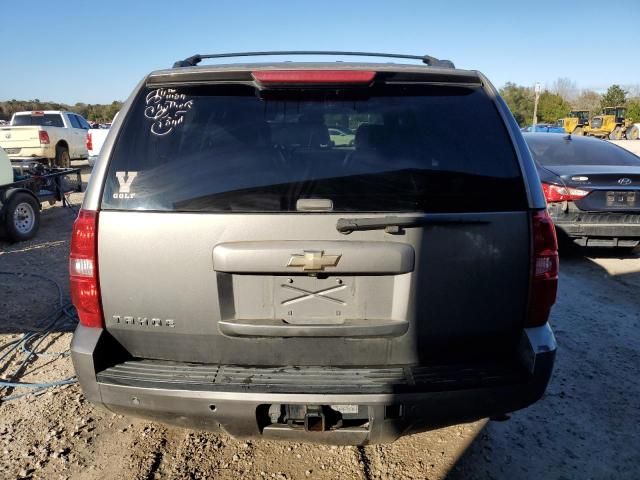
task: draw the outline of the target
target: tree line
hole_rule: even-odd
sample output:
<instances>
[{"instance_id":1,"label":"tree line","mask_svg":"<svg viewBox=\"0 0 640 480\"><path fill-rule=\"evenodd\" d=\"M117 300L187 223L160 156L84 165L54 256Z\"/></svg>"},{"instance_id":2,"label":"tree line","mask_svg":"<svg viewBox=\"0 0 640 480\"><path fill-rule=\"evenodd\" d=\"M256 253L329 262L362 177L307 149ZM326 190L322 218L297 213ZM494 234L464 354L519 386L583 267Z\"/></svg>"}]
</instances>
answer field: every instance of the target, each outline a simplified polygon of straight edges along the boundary
<instances>
[{"instance_id":1,"label":"tree line","mask_svg":"<svg viewBox=\"0 0 640 480\"><path fill-rule=\"evenodd\" d=\"M114 101L109 104L88 104L79 102L74 105L47 101L42 101L38 99L30 100L19 100L14 99L7 101L0 101L0 120L9 120L15 112L24 111L51 110L61 110L74 112L79 114L89 121L94 121L100 123L110 123L115 115L122 107L123 103L119 101Z\"/></svg>"},{"instance_id":2,"label":"tree line","mask_svg":"<svg viewBox=\"0 0 640 480\"><path fill-rule=\"evenodd\" d=\"M539 98L537 116L539 123L554 123L559 119L567 116L571 110L589 110L593 116L602 113L605 107L625 106L627 110L626 117L635 122L640 122L640 89L636 87L633 91L627 90L616 84L610 86L604 94L600 94L592 90L578 90L574 82L565 78L561 78L541 93ZM509 82L500 89L500 93L520 126L531 125L533 118L535 93L533 87L522 86Z\"/></svg>"},{"instance_id":3,"label":"tree line","mask_svg":"<svg viewBox=\"0 0 640 480\"><path fill-rule=\"evenodd\" d=\"M569 79L560 78L540 94L537 114L539 123L554 123L560 118L566 117L571 110L589 110L593 116L601 113L605 107L625 106L627 110L627 117L634 122L640 122L640 87L636 87L633 91L626 90L617 84L611 85L603 95L591 90L578 90L576 84ZM14 99L7 101L0 101L0 120L9 120L16 111L51 110L65 110L78 113L88 120L108 124L122 107L122 102L114 101L109 104L90 104L78 102L74 105L38 100L19 100ZM535 93L533 87L522 86L509 82L500 89L500 93L520 126L532 124Z\"/></svg>"}]
</instances>

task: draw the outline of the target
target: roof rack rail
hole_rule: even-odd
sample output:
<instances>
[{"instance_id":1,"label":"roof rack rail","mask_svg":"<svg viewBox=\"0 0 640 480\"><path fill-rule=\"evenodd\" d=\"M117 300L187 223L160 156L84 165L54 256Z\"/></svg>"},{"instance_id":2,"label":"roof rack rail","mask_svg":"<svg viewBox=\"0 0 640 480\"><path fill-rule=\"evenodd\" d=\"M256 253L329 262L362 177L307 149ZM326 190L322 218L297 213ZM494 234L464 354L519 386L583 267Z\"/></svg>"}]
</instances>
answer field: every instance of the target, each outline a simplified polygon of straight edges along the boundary
<instances>
[{"instance_id":1,"label":"roof rack rail","mask_svg":"<svg viewBox=\"0 0 640 480\"><path fill-rule=\"evenodd\" d=\"M364 52L336 51L258 51L254 52L240 52L230 53L208 54L203 55L197 54L174 63L173 68L196 66L199 63L204 59L223 58L251 56L311 55L347 56L375 57L420 60L425 64L430 66L446 68L455 68L454 64L449 60L441 60L428 55L416 55Z\"/></svg>"}]
</instances>

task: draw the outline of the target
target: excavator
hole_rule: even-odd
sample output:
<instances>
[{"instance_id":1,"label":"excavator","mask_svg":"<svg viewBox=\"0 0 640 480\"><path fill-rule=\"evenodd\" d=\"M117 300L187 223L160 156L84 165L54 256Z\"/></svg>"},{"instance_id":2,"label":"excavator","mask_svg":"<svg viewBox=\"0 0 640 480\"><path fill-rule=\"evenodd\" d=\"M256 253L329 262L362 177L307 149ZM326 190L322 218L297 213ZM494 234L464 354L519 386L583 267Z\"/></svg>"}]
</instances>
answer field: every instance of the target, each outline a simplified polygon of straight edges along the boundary
<instances>
[{"instance_id":1,"label":"excavator","mask_svg":"<svg viewBox=\"0 0 640 480\"><path fill-rule=\"evenodd\" d=\"M565 133L576 135L584 135L584 128L589 125L590 111L586 110L575 110L570 112L568 117L561 118L557 122L557 126L564 128Z\"/></svg>"}]
</instances>

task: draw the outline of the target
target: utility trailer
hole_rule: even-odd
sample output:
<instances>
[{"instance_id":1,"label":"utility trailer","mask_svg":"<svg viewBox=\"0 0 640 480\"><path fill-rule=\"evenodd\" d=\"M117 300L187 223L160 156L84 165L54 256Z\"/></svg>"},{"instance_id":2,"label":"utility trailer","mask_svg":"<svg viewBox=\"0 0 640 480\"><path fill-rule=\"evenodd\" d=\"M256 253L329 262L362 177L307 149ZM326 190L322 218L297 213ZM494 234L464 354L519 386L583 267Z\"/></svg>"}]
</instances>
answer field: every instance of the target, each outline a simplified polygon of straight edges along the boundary
<instances>
[{"instance_id":1,"label":"utility trailer","mask_svg":"<svg viewBox=\"0 0 640 480\"><path fill-rule=\"evenodd\" d=\"M47 159L27 158L10 159L0 147L0 230L10 241L15 242L27 240L35 236L39 228L40 220L40 211L43 203L47 202L52 205L60 200L65 207L70 207L67 197L71 192L82 192L82 182L79 168L51 168L41 162Z\"/></svg>"}]
</instances>

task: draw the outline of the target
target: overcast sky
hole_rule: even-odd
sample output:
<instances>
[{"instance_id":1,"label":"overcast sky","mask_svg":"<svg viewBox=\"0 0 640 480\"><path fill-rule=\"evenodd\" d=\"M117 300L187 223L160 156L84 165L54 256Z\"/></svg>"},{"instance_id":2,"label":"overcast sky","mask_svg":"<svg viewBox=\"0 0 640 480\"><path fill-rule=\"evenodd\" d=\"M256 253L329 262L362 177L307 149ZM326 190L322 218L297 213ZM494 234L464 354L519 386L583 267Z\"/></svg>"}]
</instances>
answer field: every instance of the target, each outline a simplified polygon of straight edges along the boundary
<instances>
[{"instance_id":1,"label":"overcast sky","mask_svg":"<svg viewBox=\"0 0 640 480\"><path fill-rule=\"evenodd\" d=\"M450 59L459 67L482 70L498 88L508 81L531 86L537 81L550 86L557 77L570 77L582 88L604 89L613 83L640 85L640 1L632 0L618 4L596 1L439 1L298 1L159 1L151 2L95 0L90 1L61 1L3 2L0 23L0 42L3 60L0 72L0 99L36 99L66 102L103 103L125 99L143 76L152 70L171 66L175 60L197 53L261 50L306 49L357 50L425 54Z\"/></svg>"}]
</instances>

